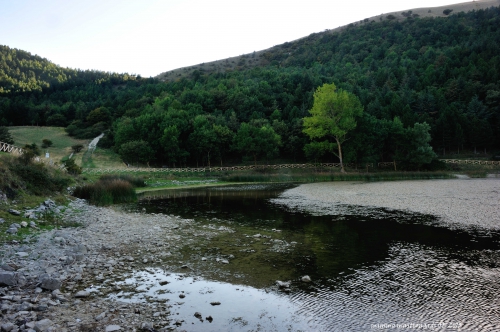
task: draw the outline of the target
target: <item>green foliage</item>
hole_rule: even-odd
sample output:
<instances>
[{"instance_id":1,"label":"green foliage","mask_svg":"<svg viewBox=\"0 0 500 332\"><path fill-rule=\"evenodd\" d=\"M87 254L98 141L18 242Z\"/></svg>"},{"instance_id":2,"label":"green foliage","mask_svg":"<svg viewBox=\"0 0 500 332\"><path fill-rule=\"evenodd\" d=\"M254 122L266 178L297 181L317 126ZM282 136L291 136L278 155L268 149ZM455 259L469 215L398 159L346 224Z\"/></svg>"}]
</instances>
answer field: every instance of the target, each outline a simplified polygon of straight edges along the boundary
<instances>
[{"instance_id":1,"label":"green foliage","mask_svg":"<svg viewBox=\"0 0 500 332\"><path fill-rule=\"evenodd\" d=\"M342 173L344 171L342 151L342 144L347 140L347 133L355 128L357 124L356 118L362 115L363 108L358 98L352 94L343 90L337 90L335 84L325 84L317 89L314 95L314 104L310 111L311 117L304 118L304 133L308 135L311 139L332 139L335 141L331 144L324 142L309 147L307 153L311 153L312 150L322 148L325 152L328 148L340 159ZM332 146L338 147L338 154L333 151Z\"/></svg>"},{"instance_id":2,"label":"green foliage","mask_svg":"<svg viewBox=\"0 0 500 332\"><path fill-rule=\"evenodd\" d=\"M72 145L71 148L73 152L73 153L77 153L81 151L82 151L83 147L84 148L83 144L74 144L76 145Z\"/></svg>"},{"instance_id":3,"label":"green foliage","mask_svg":"<svg viewBox=\"0 0 500 332\"><path fill-rule=\"evenodd\" d=\"M274 132L273 128L268 125L264 125L259 127L246 123L242 123L234 138L234 149L245 155L249 155L253 156L254 162L256 165L257 158L263 156L268 159L272 158L278 154L278 149L281 144L281 137Z\"/></svg>"},{"instance_id":4,"label":"green foliage","mask_svg":"<svg viewBox=\"0 0 500 332\"><path fill-rule=\"evenodd\" d=\"M47 139L43 139L42 142L42 148L47 148L52 146L53 144L53 142L51 140Z\"/></svg>"},{"instance_id":5,"label":"green foliage","mask_svg":"<svg viewBox=\"0 0 500 332\"><path fill-rule=\"evenodd\" d=\"M232 148L241 123L260 121L258 128L267 123L281 139L281 145L270 154L284 160L303 161L306 152L311 159L331 158L310 146L304 150L310 139L303 133L301 120L313 106L314 88L334 81L339 89L357 95L365 111L363 116L358 118L358 126L349 132L350 138L344 148L346 161L369 162L388 161L397 156L405 156L397 138L405 133L417 123L430 125L431 147L442 156L469 149L487 155L500 148L500 87L499 72L500 18L500 9L495 7L441 18L415 18L415 14L405 11L399 19L387 19L350 26L337 32L325 31L257 53L244 59L245 65L237 68L237 62L222 61L212 68L207 65L185 70L183 76L170 77L168 82L117 74L59 68L48 61L25 52L4 47L0 47L0 66L5 73L0 80L0 125L67 125L67 132L74 137L93 138L106 131L116 152L127 142L146 141L152 151L151 159L159 165L186 166L218 162L238 163L242 157L269 158L269 154L262 153L255 156L245 150ZM403 125L401 130L393 121L397 116ZM205 117L204 124L195 119L199 116ZM203 138L200 145L195 143L195 137ZM213 131L217 136L214 142Z\"/></svg>"},{"instance_id":6,"label":"green foliage","mask_svg":"<svg viewBox=\"0 0 500 332\"><path fill-rule=\"evenodd\" d=\"M21 163L25 165L28 165L32 163L34 159L35 158L40 155L40 151L38 147L35 143L31 143L33 144L26 144L23 148L23 152L18 158Z\"/></svg>"},{"instance_id":7,"label":"green foliage","mask_svg":"<svg viewBox=\"0 0 500 332\"><path fill-rule=\"evenodd\" d=\"M142 140L132 141L122 144L119 150L119 153L122 159L130 163L148 163L153 156L153 151L150 147L148 143Z\"/></svg>"},{"instance_id":8,"label":"green foliage","mask_svg":"<svg viewBox=\"0 0 500 332\"><path fill-rule=\"evenodd\" d=\"M10 162L9 167L10 171L18 176L20 180L20 186L33 195L45 195L57 191L61 191L68 186L71 181L71 179L58 170L52 169L43 165L42 163L30 162L26 163L24 159L22 159L23 154L16 162Z\"/></svg>"},{"instance_id":9,"label":"green foliage","mask_svg":"<svg viewBox=\"0 0 500 332\"><path fill-rule=\"evenodd\" d=\"M76 164L74 158L72 158L64 161L63 163L68 173L71 174L75 175L83 173L82 172L82 168Z\"/></svg>"},{"instance_id":10,"label":"green foliage","mask_svg":"<svg viewBox=\"0 0 500 332\"><path fill-rule=\"evenodd\" d=\"M444 15L448 15L454 10L452 9L445 9L443 12Z\"/></svg>"},{"instance_id":11,"label":"green foliage","mask_svg":"<svg viewBox=\"0 0 500 332\"><path fill-rule=\"evenodd\" d=\"M0 126L0 142L6 143L9 144L14 144L14 141L9 131L8 127L2 126Z\"/></svg>"}]
</instances>

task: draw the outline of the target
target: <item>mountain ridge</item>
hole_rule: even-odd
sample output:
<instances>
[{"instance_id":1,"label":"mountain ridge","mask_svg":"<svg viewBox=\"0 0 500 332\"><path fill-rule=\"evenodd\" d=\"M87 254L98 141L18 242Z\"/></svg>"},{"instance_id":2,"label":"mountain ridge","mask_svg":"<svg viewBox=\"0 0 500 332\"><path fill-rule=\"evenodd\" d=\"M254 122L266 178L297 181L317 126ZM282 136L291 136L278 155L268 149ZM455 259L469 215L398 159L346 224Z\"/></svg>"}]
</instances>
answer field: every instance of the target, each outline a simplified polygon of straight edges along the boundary
<instances>
[{"instance_id":1,"label":"mountain ridge","mask_svg":"<svg viewBox=\"0 0 500 332\"><path fill-rule=\"evenodd\" d=\"M462 12L466 12L500 6L500 0L480 0L435 7L424 7L391 12L378 15L332 29L328 29L322 32L316 32L309 35L262 50L218 60L196 64L163 72L154 77L155 78L165 82L178 80L182 78L186 78L191 77L201 71L206 74L217 72L221 73L232 70L248 69L254 67L265 66L270 63L264 58L266 53L275 51L285 45L298 43L312 36L319 36L341 32L349 27L367 24L370 22L378 22L386 20L395 20L402 21L413 18L428 18L447 17L454 14ZM452 10L447 14L443 13L446 10Z\"/></svg>"}]
</instances>

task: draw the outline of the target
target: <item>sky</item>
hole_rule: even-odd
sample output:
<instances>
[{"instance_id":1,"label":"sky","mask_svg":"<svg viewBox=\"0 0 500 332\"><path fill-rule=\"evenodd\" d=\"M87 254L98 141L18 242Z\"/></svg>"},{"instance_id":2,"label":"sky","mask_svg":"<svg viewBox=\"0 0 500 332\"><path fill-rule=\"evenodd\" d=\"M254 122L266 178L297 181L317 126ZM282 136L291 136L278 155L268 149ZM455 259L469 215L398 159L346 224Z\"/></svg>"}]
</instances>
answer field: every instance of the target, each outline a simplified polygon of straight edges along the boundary
<instances>
[{"instance_id":1,"label":"sky","mask_svg":"<svg viewBox=\"0 0 500 332\"><path fill-rule=\"evenodd\" d=\"M169 70L227 58L262 50L307 36L312 33L332 29L376 15L422 7L437 7L465 1L458 0L397 0L393 1L353 0L279 0L135 0L0 0L0 44L30 52L47 59L60 66L84 70L91 69L112 72L135 74L145 77L155 76Z\"/></svg>"}]
</instances>

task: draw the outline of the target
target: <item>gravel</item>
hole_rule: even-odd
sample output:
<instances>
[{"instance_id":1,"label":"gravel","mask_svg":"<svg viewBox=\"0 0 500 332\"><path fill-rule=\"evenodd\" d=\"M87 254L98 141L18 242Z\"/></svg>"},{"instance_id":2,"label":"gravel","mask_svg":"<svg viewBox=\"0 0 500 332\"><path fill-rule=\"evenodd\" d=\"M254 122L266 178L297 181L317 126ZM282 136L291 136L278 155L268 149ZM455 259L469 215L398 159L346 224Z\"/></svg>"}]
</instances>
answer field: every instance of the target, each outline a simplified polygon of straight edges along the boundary
<instances>
[{"instance_id":1,"label":"gravel","mask_svg":"<svg viewBox=\"0 0 500 332\"><path fill-rule=\"evenodd\" d=\"M61 217L69 223L79 222L82 227L71 227L51 230L27 238L20 243L7 243L0 246L0 309L0 326L16 325L16 331L111 331L139 331L145 323L154 326L156 331L169 331L175 323L169 316L170 305L152 300L146 303L132 303L111 299L108 294L118 291L110 286L102 286L105 281L151 266L165 268L165 257L178 254L181 247L198 242L196 236L208 237L230 231L226 229L213 229L199 230L193 235L193 221L159 214L127 213L110 208L90 206L83 200L75 199ZM181 269L181 261L177 267L170 262L169 270ZM161 310L167 314L161 316L153 315Z\"/></svg>"},{"instance_id":2,"label":"gravel","mask_svg":"<svg viewBox=\"0 0 500 332\"><path fill-rule=\"evenodd\" d=\"M500 179L496 178L486 179L460 179L404 181L362 183L358 182L335 182L304 184L283 193L275 202L291 208L300 209L316 214L331 213L335 214L346 213L356 213L356 209L348 208L348 206L357 206L383 208L430 214L438 217L441 222L450 226L465 228L471 227L481 229L500 230Z\"/></svg>"}]
</instances>

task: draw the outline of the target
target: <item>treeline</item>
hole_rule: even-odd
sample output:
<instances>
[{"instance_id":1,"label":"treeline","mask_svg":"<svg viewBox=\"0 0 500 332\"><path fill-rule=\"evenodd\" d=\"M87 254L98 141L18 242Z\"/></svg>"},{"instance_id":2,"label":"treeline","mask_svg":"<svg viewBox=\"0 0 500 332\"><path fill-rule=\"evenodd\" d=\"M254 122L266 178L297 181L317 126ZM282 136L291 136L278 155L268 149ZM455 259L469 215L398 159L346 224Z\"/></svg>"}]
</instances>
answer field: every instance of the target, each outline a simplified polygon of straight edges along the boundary
<instances>
[{"instance_id":1,"label":"treeline","mask_svg":"<svg viewBox=\"0 0 500 332\"><path fill-rule=\"evenodd\" d=\"M190 78L167 83L125 75L96 73L104 77L77 80L84 72L60 82L51 81L39 91L0 93L0 125L66 125L69 133L79 137L94 137L104 130L108 133L102 144L112 147L128 162L147 162L164 165L201 165L239 162L244 158L255 162L279 158L292 161L313 160L334 160L333 155L320 155L315 149L303 150L310 140L303 134L303 119L311 108L315 89L325 83L334 83L340 88L355 94L360 100L365 110L345 145L345 161L358 163L397 160L411 168L423 166L412 159L416 152L426 148L428 139L437 154L445 155L466 150L490 154L500 149L500 9L493 8L465 13L458 13L445 18L408 18L404 21L388 20L352 25L340 32L324 32L276 47L264 53L266 66L222 73L195 71Z\"/></svg>"}]
</instances>

